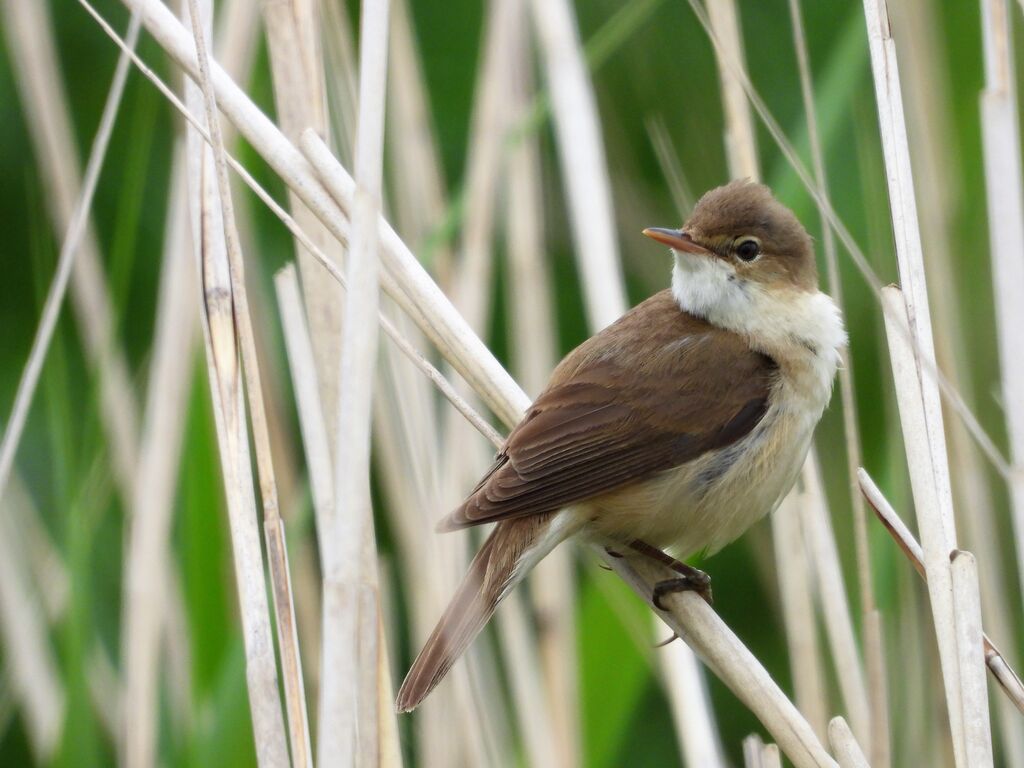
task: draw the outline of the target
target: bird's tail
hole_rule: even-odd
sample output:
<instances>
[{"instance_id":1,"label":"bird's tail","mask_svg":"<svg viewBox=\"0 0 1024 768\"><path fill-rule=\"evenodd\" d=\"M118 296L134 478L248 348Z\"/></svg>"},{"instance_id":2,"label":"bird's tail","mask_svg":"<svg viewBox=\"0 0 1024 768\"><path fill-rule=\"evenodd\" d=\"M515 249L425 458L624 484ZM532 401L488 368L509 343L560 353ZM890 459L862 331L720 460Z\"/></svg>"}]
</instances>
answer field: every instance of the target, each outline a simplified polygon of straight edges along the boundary
<instances>
[{"instance_id":1,"label":"bird's tail","mask_svg":"<svg viewBox=\"0 0 1024 768\"><path fill-rule=\"evenodd\" d=\"M455 595L410 669L398 693L396 707L399 712L410 712L435 688L493 615L498 604L538 561L555 547L569 532L555 522L556 514L544 514L502 521L498 523L473 560Z\"/></svg>"}]
</instances>

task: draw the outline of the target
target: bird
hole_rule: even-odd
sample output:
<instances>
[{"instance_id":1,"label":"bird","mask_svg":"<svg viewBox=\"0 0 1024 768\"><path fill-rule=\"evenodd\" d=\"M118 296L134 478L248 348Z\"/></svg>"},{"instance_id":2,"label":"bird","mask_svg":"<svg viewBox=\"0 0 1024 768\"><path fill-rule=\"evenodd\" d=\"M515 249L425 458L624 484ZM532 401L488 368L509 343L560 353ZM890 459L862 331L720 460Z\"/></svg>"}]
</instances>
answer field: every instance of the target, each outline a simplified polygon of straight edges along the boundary
<instances>
[{"instance_id":1,"label":"bird","mask_svg":"<svg viewBox=\"0 0 1024 768\"><path fill-rule=\"evenodd\" d=\"M493 615L498 604L545 555L570 536L600 545L614 553L628 547L672 565L681 576L654 586L654 604L669 590L695 589L710 599L710 577L680 561L695 554L712 555L775 509L794 484L810 446L815 428L829 401L846 334L838 306L819 286L812 240L795 215L762 184L737 179L703 194L682 228L647 228L642 233L672 250L671 283L574 349L556 367L547 385L508 436L489 469L462 504L440 521L438 531L448 532L488 523L497 524L476 554L454 596L411 667L397 695L396 711L411 712L438 684Z\"/></svg>"}]
</instances>

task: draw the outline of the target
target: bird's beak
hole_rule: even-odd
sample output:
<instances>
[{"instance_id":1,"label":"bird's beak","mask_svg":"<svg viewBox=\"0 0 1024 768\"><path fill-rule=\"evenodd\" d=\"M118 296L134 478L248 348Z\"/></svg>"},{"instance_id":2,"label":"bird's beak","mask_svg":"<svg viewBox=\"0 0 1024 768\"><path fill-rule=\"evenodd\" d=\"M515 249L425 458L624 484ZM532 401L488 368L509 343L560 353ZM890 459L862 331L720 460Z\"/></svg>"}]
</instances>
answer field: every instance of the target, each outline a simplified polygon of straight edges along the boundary
<instances>
[{"instance_id":1,"label":"bird's beak","mask_svg":"<svg viewBox=\"0 0 1024 768\"><path fill-rule=\"evenodd\" d=\"M680 229L674 229L653 227L642 230L642 234L658 242L669 246L674 250L697 254L712 255L711 251L694 242L689 234Z\"/></svg>"}]
</instances>

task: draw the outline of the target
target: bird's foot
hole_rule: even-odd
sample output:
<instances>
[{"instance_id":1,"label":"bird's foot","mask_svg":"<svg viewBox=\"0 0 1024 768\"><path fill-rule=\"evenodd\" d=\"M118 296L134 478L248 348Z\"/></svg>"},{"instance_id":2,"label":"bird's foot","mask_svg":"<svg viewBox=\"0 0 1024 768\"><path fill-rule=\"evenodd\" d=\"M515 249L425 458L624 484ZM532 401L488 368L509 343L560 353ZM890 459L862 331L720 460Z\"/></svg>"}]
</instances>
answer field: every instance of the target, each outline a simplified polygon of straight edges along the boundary
<instances>
[{"instance_id":1,"label":"bird's foot","mask_svg":"<svg viewBox=\"0 0 1024 768\"><path fill-rule=\"evenodd\" d=\"M654 645L654 648L661 648L667 646L677 639L680 639L677 633L673 632L673 633L670 637L663 641L659 642Z\"/></svg>"},{"instance_id":2,"label":"bird's foot","mask_svg":"<svg viewBox=\"0 0 1024 768\"><path fill-rule=\"evenodd\" d=\"M662 597L670 593L686 591L694 591L710 605L713 605L713 600L710 577L707 573L679 562L679 568L675 568L676 572L682 574L678 577L661 581L655 584L652 594L652 602L657 609L667 610L661 601Z\"/></svg>"}]
</instances>

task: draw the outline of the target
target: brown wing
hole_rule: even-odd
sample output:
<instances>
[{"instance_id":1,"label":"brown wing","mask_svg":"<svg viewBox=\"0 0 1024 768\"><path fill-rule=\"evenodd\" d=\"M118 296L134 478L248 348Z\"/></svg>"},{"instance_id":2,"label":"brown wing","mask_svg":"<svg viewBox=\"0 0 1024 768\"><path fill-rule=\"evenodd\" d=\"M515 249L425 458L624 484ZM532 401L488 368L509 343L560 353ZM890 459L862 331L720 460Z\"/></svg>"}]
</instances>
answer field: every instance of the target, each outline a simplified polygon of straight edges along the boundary
<instances>
[{"instance_id":1,"label":"brown wing","mask_svg":"<svg viewBox=\"0 0 1024 768\"><path fill-rule=\"evenodd\" d=\"M750 350L740 337L680 311L668 290L653 296L572 352L556 369L551 382L510 435L492 467L464 503L441 522L441 530L452 530L491 521L554 511L571 504L629 485L733 442L749 432L765 414L776 367L770 358Z\"/></svg>"}]
</instances>

